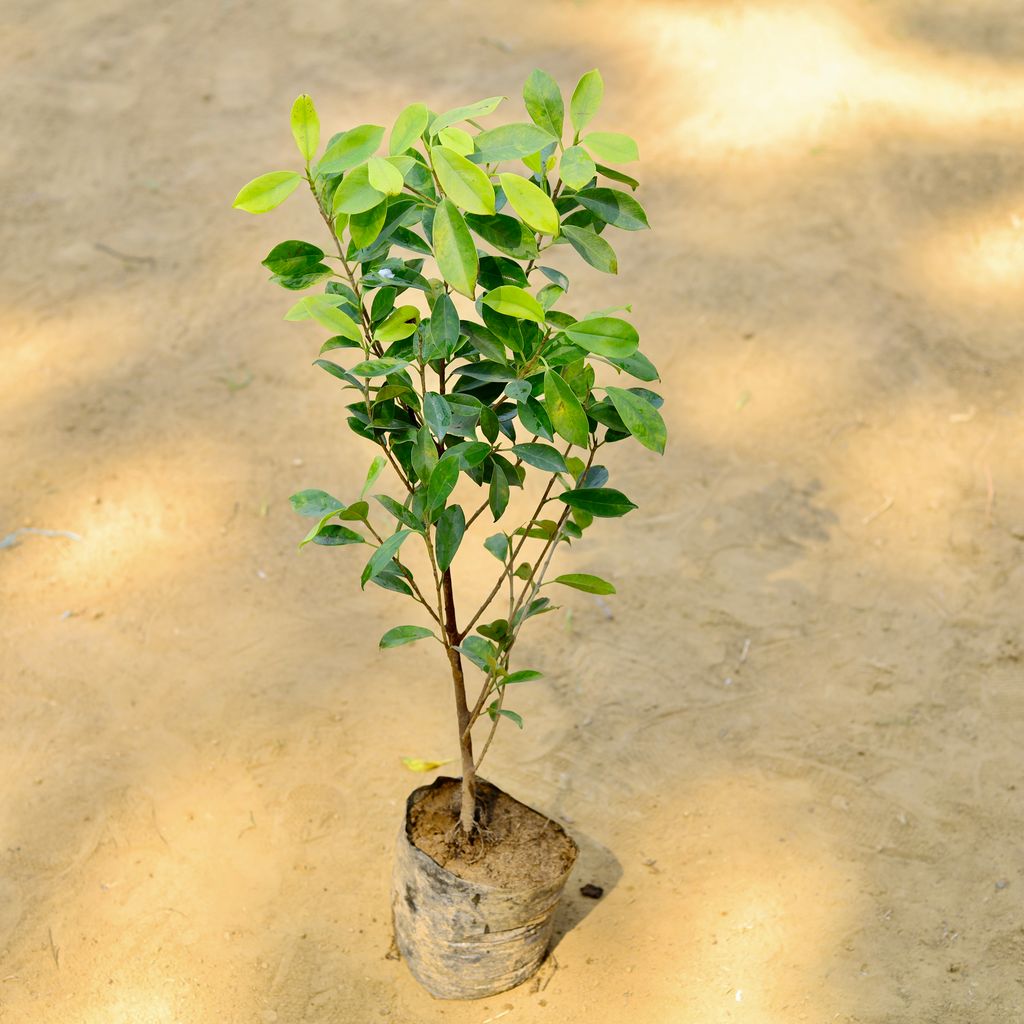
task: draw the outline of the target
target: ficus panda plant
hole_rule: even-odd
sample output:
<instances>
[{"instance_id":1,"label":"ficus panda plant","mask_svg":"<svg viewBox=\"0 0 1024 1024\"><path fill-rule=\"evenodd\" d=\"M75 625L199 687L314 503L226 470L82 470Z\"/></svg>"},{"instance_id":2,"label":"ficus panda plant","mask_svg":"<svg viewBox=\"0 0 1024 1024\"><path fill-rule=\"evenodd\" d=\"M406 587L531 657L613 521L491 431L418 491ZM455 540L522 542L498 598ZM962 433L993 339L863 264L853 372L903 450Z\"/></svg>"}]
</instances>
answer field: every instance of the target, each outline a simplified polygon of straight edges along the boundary
<instances>
[{"instance_id":1,"label":"ficus panda plant","mask_svg":"<svg viewBox=\"0 0 1024 1024\"><path fill-rule=\"evenodd\" d=\"M350 393L347 426L377 449L357 500L347 504L322 490L305 490L290 497L295 511L314 520L302 543L370 550L361 560L360 585L375 584L418 604L424 624L397 624L380 639L382 649L425 640L442 647L452 676L461 764L460 842L474 842L477 772L500 721L523 722L508 702L518 686L541 677L534 669L513 667L514 647L526 622L552 610L549 583L605 596L614 586L593 574L547 575L557 548L580 541L596 519L623 516L638 506L608 483L609 471L596 460L604 446L631 439L660 454L667 442L659 395L642 385L659 379L655 367L639 350L638 331L617 309L570 313L569 276L546 263L561 248L603 274L619 270L608 229L638 231L650 225L633 194L639 183L619 168L638 159L637 144L624 133L588 130L602 102L603 80L596 69L582 76L570 98L567 125L563 98L555 79L538 69L527 80L522 94L529 120L483 127L505 98L496 96L437 114L418 102L401 111L390 130L367 123L333 135L321 149L319 116L309 95L298 96L290 113L302 168L263 174L240 189L233 206L252 214L267 213L305 185L325 224L328 244L291 240L276 245L262 262L276 285L305 294L284 314L287 321L310 321L329 333L314 363ZM500 567L473 612L456 610L454 579L474 525ZM536 503L526 519L510 516L511 489L535 490ZM394 475L400 498L374 490L386 467ZM486 715L491 724L482 749L475 755L473 728ZM412 545L424 546L424 567L418 579L407 558ZM467 661L480 675L467 680Z\"/></svg>"}]
</instances>

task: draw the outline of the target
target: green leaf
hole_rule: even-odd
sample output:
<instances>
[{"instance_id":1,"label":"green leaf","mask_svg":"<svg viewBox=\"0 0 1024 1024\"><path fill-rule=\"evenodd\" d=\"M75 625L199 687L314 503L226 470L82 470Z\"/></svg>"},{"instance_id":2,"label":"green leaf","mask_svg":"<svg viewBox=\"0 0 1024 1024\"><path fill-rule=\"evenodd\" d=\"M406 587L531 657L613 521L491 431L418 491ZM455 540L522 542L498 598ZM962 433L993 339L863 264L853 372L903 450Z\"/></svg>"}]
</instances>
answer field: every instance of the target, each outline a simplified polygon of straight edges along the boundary
<instances>
[{"instance_id":1,"label":"green leaf","mask_svg":"<svg viewBox=\"0 0 1024 1024\"><path fill-rule=\"evenodd\" d=\"M513 446L512 452L525 463L539 469L553 473L568 472L568 468L562 455L553 447L538 443L521 443Z\"/></svg>"},{"instance_id":2,"label":"green leaf","mask_svg":"<svg viewBox=\"0 0 1024 1024\"><path fill-rule=\"evenodd\" d=\"M531 397L524 402L520 401L518 405L519 417L524 427L531 433L549 440L553 440L553 428L548 415L543 405L536 399Z\"/></svg>"},{"instance_id":3,"label":"green leaf","mask_svg":"<svg viewBox=\"0 0 1024 1024\"><path fill-rule=\"evenodd\" d=\"M438 132L438 142L464 157L474 153L475 146L473 137L463 129L454 126L450 126Z\"/></svg>"},{"instance_id":4,"label":"green leaf","mask_svg":"<svg viewBox=\"0 0 1024 1024\"><path fill-rule=\"evenodd\" d=\"M314 543L323 546L341 546L365 543L364 538L354 531L337 524L329 524L322 527L318 533L312 539Z\"/></svg>"},{"instance_id":5,"label":"green leaf","mask_svg":"<svg viewBox=\"0 0 1024 1024\"><path fill-rule=\"evenodd\" d=\"M364 568L361 575L361 588L364 589L366 584L382 573L389 565L403 543L413 531L409 530L401 530L387 537L374 553Z\"/></svg>"},{"instance_id":6,"label":"green leaf","mask_svg":"<svg viewBox=\"0 0 1024 1024\"><path fill-rule=\"evenodd\" d=\"M665 448L667 433L664 421L657 409L644 398L630 391L616 387L606 387L607 393L628 430L642 445L653 451L663 454Z\"/></svg>"},{"instance_id":7,"label":"green leaf","mask_svg":"<svg viewBox=\"0 0 1024 1024\"><path fill-rule=\"evenodd\" d=\"M376 125L361 125L342 134L331 142L317 166L318 175L341 173L355 167L375 153L383 137L384 128Z\"/></svg>"},{"instance_id":8,"label":"green leaf","mask_svg":"<svg viewBox=\"0 0 1024 1024\"><path fill-rule=\"evenodd\" d=\"M402 192L404 181L402 174L393 164L386 159L379 157L370 157L367 162L368 181L373 188L387 195L396 195Z\"/></svg>"},{"instance_id":9,"label":"green leaf","mask_svg":"<svg viewBox=\"0 0 1024 1024\"><path fill-rule=\"evenodd\" d=\"M405 339L416 333L420 318L419 310L415 306L409 305L403 305L391 312L388 316L374 331L374 337L379 341L386 344Z\"/></svg>"},{"instance_id":10,"label":"green leaf","mask_svg":"<svg viewBox=\"0 0 1024 1024\"><path fill-rule=\"evenodd\" d=\"M454 445L445 451L443 459L454 459L459 462L460 468L465 469L473 468L480 465L492 451L490 445L480 441L467 441ZM448 396L450 399L455 396Z\"/></svg>"},{"instance_id":11,"label":"green leaf","mask_svg":"<svg viewBox=\"0 0 1024 1024\"><path fill-rule=\"evenodd\" d=\"M639 342L639 337L635 328L625 320L613 317L595 317L577 322L565 328L564 333L576 345L590 352L612 358L624 359L636 352Z\"/></svg>"},{"instance_id":12,"label":"green leaf","mask_svg":"<svg viewBox=\"0 0 1024 1024\"><path fill-rule=\"evenodd\" d=\"M410 510L388 495L374 495L373 497L399 522L413 530L420 533L424 532L425 526Z\"/></svg>"},{"instance_id":13,"label":"green leaf","mask_svg":"<svg viewBox=\"0 0 1024 1024\"><path fill-rule=\"evenodd\" d=\"M379 649L390 649L422 639L436 636L431 630L420 626L406 625L392 628L383 635L379 642ZM434 767L440 766L435 764Z\"/></svg>"},{"instance_id":14,"label":"green leaf","mask_svg":"<svg viewBox=\"0 0 1024 1024\"><path fill-rule=\"evenodd\" d=\"M616 588L610 583L594 575L586 574L564 574L550 582L559 583L584 592L601 595L608 595L616 593Z\"/></svg>"},{"instance_id":15,"label":"green leaf","mask_svg":"<svg viewBox=\"0 0 1024 1024\"><path fill-rule=\"evenodd\" d=\"M649 229L649 224L646 214L641 205L632 197L626 193L608 188L591 188L577 192L574 198L603 221L618 228L631 231Z\"/></svg>"},{"instance_id":16,"label":"green leaf","mask_svg":"<svg viewBox=\"0 0 1024 1024\"><path fill-rule=\"evenodd\" d=\"M403 153L419 139L427 126L429 115L426 106L421 103L415 103L406 107L396 118L391 134L389 144L389 153L393 156Z\"/></svg>"},{"instance_id":17,"label":"green leaf","mask_svg":"<svg viewBox=\"0 0 1024 1024\"><path fill-rule=\"evenodd\" d=\"M320 128L319 120L312 99L307 94L301 94L294 102L291 112L291 129L300 153L308 165L315 155L319 146Z\"/></svg>"},{"instance_id":18,"label":"green leaf","mask_svg":"<svg viewBox=\"0 0 1024 1024\"><path fill-rule=\"evenodd\" d=\"M557 82L548 74L536 68L531 74L524 85L523 96L527 111L534 123L548 131L558 139L561 138L564 119L564 104Z\"/></svg>"},{"instance_id":19,"label":"green leaf","mask_svg":"<svg viewBox=\"0 0 1024 1024\"><path fill-rule=\"evenodd\" d=\"M452 421L453 416L452 409L444 397L437 393L429 392L424 396L423 403L424 416L427 424L435 436L440 440L444 438Z\"/></svg>"},{"instance_id":20,"label":"green leaf","mask_svg":"<svg viewBox=\"0 0 1024 1024\"><path fill-rule=\"evenodd\" d=\"M487 710L488 714L492 720L496 720L500 716L505 717L512 721L521 729L523 729L523 719L518 713L498 706L498 702L494 701L488 706Z\"/></svg>"},{"instance_id":21,"label":"green leaf","mask_svg":"<svg viewBox=\"0 0 1024 1024\"><path fill-rule=\"evenodd\" d=\"M452 109L438 116L430 124L430 134L435 135L444 128L462 121L473 120L491 114L506 97L502 96L494 96L472 104Z\"/></svg>"},{"instance_id":22,"label":"green leaf","mask_svg":"<svg viewBox=\"0 0 1024 1024\"><path fill-rule=\"evenodd\" d=\"M503 125L480 133L474 139L477 152L477 162L492 163L517 159L533 154L556 142L557 138L548 130L535 124L521 123Z\"/></svg>"},{"instance_id":23,"label":"green leaf","mask_svg":"<svg viewBox=\"0 0 1024 1024\"><path fill-rule=\"evenodd\" d=\"M609 518L619 517L638 507L618 490L607 488L583 488L567 491L557 496L559 499L574 509L578 509L597 517Z\"/></svg>"},{"instance_id":24,"label":"green leaf","mask_svg":"<svg viewBox=\"0 0 1024 1024\"><path fill-rule=\"evenodd\" d=\"M466 528L466 521L462 507L458 505L452 505L443 510L436 523L435 546L438 569L443 572L450 567L460 545ZM431 482L437 477L436 471Z\"/></svg>"},{"instance_id":25,"label":"green leaf","mask_svg":"<svg viewBox=\"0 0 1024 1024\"><path fill-rule=\"evenodd\" d=\"M286 278L314 273L322 266L321 261L324 256L323 250L308 242L292 240L283 242L274 247L262 262L272 273Z\"/></svg>"},{"instance_id":26,"label":"green leaf","mask_svg":"<svg viewBox=\"0 0 1024 1024\"><path fill-rule=\"evenodd\" d=\"M493 186L487 176L476 164L472 163L453 149L440 145L431 148L430 153L432 164L443 191L455 204L471 214L488 215L495 213L495 198Z\"/></svg>"},{"instance_id":27,"label":"green leaf","mask_svg":"<svg viewBox=\"0 0 1024 1024\"><path fill-rule=\"evenodd\" d=\"M449 199L444 199L435 212L433 223L433 245L438 266L444 279L457 291L471 299L474 295L479 267L477 252L468 228L460 212Z\"/></svg>"},{"instance_id":28,"label":"green leaf","mask_svg":"<svg viewBox=\"0 0 1024 1024\"><path fill-rule=\"evenodd\" d=\"M639 181L632 177L619 171L598 163L596 166L597 170L601 175L610 179L628 185L634 192L639 186Z\"/></svg>"},{"instance_id":29,"label":"green leaf","mask_svg":"<svg viewBox=\"0 0 1024 1024\"><path fill-rule=\"evenodd\" d=\"M432 303L428 337L430 349L426 354L428 359L437 358L450 358L457 349L461 327L459 315L453 301L447 293L441 292Z\"/></svg>"},{"instance_id":30,"label":"green leaf","mask_svg":"<svg viewBox=\"0 0 1024 1024\"><path fill-rule=\"evenodd\" d=\"M372 461L370 466L362 489L360 493L360 498L363 498L379 477L387 462L385 456L376 456Z\"/></svg>"},{"instance_id":31,"label":"green leaf","mask_svg":"<svg viewBox=\"0 0 1024 1024\"><path fill-rule=\"evenodd\" d=\"M504 472L495 466L492 472L488 495L488 503L495 522L499 520L507 507L510 496L509 484Z\"/></svg>"},{"instance_id":32,"label":"green leaf","mask_svg":"<svg viewBox=\"0 0 1024 1024\"><path fill-rule=\"evenodd\" d=\"M260 176L247 183L239 192L233 202L233 207L255 214L268 212L282 203L298 186L303 177L295 172L272 172Z\"/></svg>"},{"instance_id":33,"label":"green leaf","mask_svg":"<svg viewBox=\"0 0 1024 1024\"><path fill-rule=\"evenodd\" d=\"M332 514L345 508L344 504L326 492L316 489L307 489L292 495L289 500L294 511L303 516L314 517L320 519L329 513Z\"/></svg>"},{"instance_id":34,"label":"green leaf","mask_svg":"<svg viewBox=\"0 0 1024 1024\"><path fill-rule=\"evenodd\" d=\"M484 672L489 672L496 661L497 655L497 650L494 645L481 636L471 635L465 638L458 649L463 654L475 665Z\"/></svg>"},{"instance_id":35,"label":"green leaf","mask_svg":"<svg viewBox=\"0 0 1024 1024\"><path fill-rule=\"evenodd\" d=\"M637 379L647 382L661 380L656 368L645 355L636 351L632 356L622 360L612 360L613 364Z\"/></svg>"},{"instance_id":36,"label":"green leaf","mask_svg":"<svg viewBox=\"0 0 1024 1024\"><path fill-rule=\"evenodd\" d=\"M338 514L339 520L368 522L368 514L369 508L367 502L360 500L347 507L345 510Z\"/></svg>"},{"instance_id":37,"label":"green leaf","mask_svg":"<svg viewBox=\"0 0 1024 1024\"><path fill-rule=\"evenodd\" d=\"M432 519L437 511L443 508L448 497L454 489L459 477L460 467L457 459L442 459L434 467L430 475L426 496L427 506Z\"/></svg>"},{"instance_id":38,"label":"green leaf","mask_svg":"<svg viewBox=\"0 0 1024 1024\"><path fill-rule=\"evenodd\" d=\"M329 361L322 359L318 359L313 361L313 365L318 366L333 376L353 386L358 386L359 382L347 371L343 368Z\"/></svg>"},{"instance_id":39,"label":"green leaf","mask_svg":"<svg viewBox=\"0 0 1024 1024\"><path fill-rule=\"evenodd\" d=\"M570 117L577 136L596 114L603 99L604 85L603 80L598 70L594 69L583 75L576 86L570 101Z\"/></svg>"},{"instance_id":40,"label":"green leaf","mask_svg":"<svg viewBox=\"0 0 1024 1024\"><path fill-rule=\"evenodd\" d=\"M516 318L530 320L544 326L544 310L536 299L522 288L510 285L506 285L490 290L482 299L483 304L502 314Z\"/></svg>"},{"instance_id":41,"label":"green leaf","mask_svg":"<svg viewBox=\"0 0 1024 1024\"><path fill-rule=\"evenodd\" d=\"M369 378L391 374L410 365L410 361L394 357L380 357L375 359L363 361L355 365L351 370L352 374L360 377Z\"/></svg>"},{"instance_id":42,"label":"green leaf","mask_svg":"<svg viewBox=\"0 0 1024 1024\"><path fill-rule=\"evenodd\" d=\"M419 480L427 483L438 461L438 455L436 446L428 426L424 425L417 430L411 454L412 465Z\"/></svg>"},{"instance_id":43,"label":"green leaf","mask_svg":"<svg viewBox=\"0 0 1024 1024\"><path fill-rule=\"evenodd\" d=\"M498 686L510 686L514 683L531 683L535 679L544 679L544 672L539 672L534 668L522 668L517 672L511 672L503 679L498 680Z\"/></svg>"},{"instance_id":44,"label":"green leaf","mask_svg":"<svg viewBox=\"0 0 1024 1024\"><path fill-rule=\"evenodd\" d=\"M581 189L594 178L596 171L594 162L582 147L576 145L564 150L559 165L559 175L563 181L573 189Z\"/></svg>"},{"instance_id":45,"label":"green leaf","mask_svg":"<svg viewBox=\"0 0 1024 1024\"><path fill-rule=\"evenodd\" d=\"M504 254L518 260L536 259L539 254L535 237L528 227L519 220L506 215L499 214L489 217L469 215L466 219L467 225L483 239Z\"/></svg>"},{"instance_id":46,"label":"green leaf","mask_svg":"<svg viewBox=\"0 0 1024 1024\"><path fill-rule=\"evenodd\" d=\"M353 243L361 249L370 246L380 235L385 223L387 215L387 204L383 200L369 210L354 214L349 217L348 226Z\"/></svg>"},{"instance_id":47,"label":"green leaf","mask_svg":"<svg viewBox=\"0 0 1024 1024\"><path fill-rule=\"evenodd\" d=\"M570 387L558 373L548 368L544 376L544 390L546 410L555 431L567 441L581 447L587 447L589 440L589 431L587 417L582 406Z\"/></svg>"},{"instance_id":48,"label":"green leaf","mask_svg":"<svg viewBox=\"0 0 1024 1024\"><path fill-rule=\"evenodd\" d=\"M582 258L593 267L606 273L617 274L618 267L616 254L610 244L591 229L566 224L562 226L562 232Z\"/></svg>"},{"instance_id":49,"label":"green leaf","mask_svg":"<svg viewBox=\"0 0 1024 1024\"><path fill-rule=\"evenodd\" d=\"M504 392L508 397L517 402L524 402L528 400L532 393L532 386L528 381L522 380L515 380L506 384Z\"/></svg>"},{"instance_id":50,"label":"green leaf","mask_svg":"<svg viewBox=\"0 0 1024 1024\"><path fill-rule=\"evenodd\" d=\"M559 218L558 213L550 197L534 183L516 174L508 172L499 174L499 182L511 206L524 222L538 232L555 235L559 232Z\"/></svg>"},{"instance_id":51,"label":"green leaf","mask_svg":"<svg viewBox=\"0 0 1024 1024\"><path fill-rule=\"evenodd\" d=\"M336 334L357 342L361 340L361 335L358 327L352 319L333 302L336 297L324 294L306 296L301 302L309 315L318 323Z\"/></svg>"},{"instance_id":52,"label":"green leaf","mask_svg":"<svg viewBox=\"0 0 1024 1024\"><path fill-rule=\"evenodd\" d=\"M498 533L488 538L484 541L484 547L502 563L507 559L509 547L509 540L506 534L502 533Z\"/></svg>"},{"instance_id":53,"label":"green leaf","mask_svg":"<svg viewBox=\"0 0 1024 1024\"><path fill-rule=\"evenodd\" d=\"M580 141L596 159L615 164L635 161L639 159L638 147L635 141L627 135L619 133L607 132L592 132Z\"/></svg>"},{"instance_id":54,"label":"green leaf","mask_svg":"<svg viewBox=\"0 0 1024 1024\"><path fill-rule=\"evenodd\" d=\"M367 164L361 164L353 169L344 177L334 193L333 202L333 212L351 214L363 213L375 207L385 199L384 194L370 184Z\"/></svg>"}]
</instances>

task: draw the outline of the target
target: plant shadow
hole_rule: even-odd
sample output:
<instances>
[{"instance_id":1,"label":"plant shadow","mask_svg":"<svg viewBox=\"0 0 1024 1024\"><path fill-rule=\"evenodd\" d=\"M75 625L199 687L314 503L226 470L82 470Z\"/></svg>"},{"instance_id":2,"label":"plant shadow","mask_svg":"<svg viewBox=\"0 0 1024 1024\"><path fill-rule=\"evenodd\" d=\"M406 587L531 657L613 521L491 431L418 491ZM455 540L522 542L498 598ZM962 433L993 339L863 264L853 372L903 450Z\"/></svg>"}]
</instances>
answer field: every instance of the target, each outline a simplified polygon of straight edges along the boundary
<instances>
[{"instance_id":1,"label":"plant shadow","mask_svg":"<svg viewBox=\"0 0 1024 1024\"><path fill-rule=\"evenodd\" d=\"M623 870L620 862L608 848L591 837L574 829L571 833L579 848L579 856L556 913L549 954L555 950L565 935L580 924L609 894L621 880ZM598 887L603 892L596 898L582 895L581 890L588 886Z\"/></svg>"}]
</instances>

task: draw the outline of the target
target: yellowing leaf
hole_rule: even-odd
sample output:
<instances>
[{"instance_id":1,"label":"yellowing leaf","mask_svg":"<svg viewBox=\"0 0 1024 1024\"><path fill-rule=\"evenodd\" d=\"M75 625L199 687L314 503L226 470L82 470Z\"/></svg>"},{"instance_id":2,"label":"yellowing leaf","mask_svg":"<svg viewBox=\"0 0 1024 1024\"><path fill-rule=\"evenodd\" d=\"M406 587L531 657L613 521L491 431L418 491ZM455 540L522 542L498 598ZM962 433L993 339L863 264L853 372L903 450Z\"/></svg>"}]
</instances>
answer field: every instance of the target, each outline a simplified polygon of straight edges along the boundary
<instances>
[{"instance_id":1,"label":"yellowing leaf","mask_svg":"<svg viewBox=\"0 0 1024 1024\"><path fill-rule=\"evenodd\" d=\"M405 767L411 771L422 773L432 771L445 765L451 763L453 759L438 761L425 760L417 758L403 757L401 760Z\"/></svg>"}]
</instances>

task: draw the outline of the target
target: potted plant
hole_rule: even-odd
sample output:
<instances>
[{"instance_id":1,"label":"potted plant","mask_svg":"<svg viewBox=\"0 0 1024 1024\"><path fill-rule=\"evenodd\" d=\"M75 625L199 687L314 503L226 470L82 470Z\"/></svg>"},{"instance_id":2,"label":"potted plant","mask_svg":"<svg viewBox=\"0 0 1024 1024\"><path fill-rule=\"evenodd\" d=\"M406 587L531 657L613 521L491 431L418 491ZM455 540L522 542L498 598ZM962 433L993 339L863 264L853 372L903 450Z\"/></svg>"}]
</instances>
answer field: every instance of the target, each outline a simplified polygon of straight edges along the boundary
<instances>
[{"instance_id":1,"label":"potted plant","mask_svg":"<svg viewBox=\"0 0 1024 1024\"><path fill-rule=\"evenodd\" d=\"M649 383L659 375L638 347L638 332L615 308L577 316L567 311L568 276L545 261L560 246L603 273L617 273L617 259L605 229L644 230L649 221L631 192L639 183L618 168L639 158L635 141L621 133L587 130L601 103L604 83L596 70L583 75L572 94L567 127L563 99L556 81L538 69L522 90L529 121L481 127L505 97L493 97L437 114L418 102L403 109L390 130L366 123L332 136L321 150L319 119L309 95L297 98L290 121L304 168L265 174L243 186L233 205L251 213L267 213L305 183L327 229L328 246L294 239L277 244L262 262L278 286L304 294L285 314L286 321L311 321L329 332L314 363L351 392L347 424L378 450L356 500L348 504L319 489L292 495L293 509L314 522L300 543L370 549L361 560L360 585L376 584L417 605L419 623L396 625L380 638L381 649L426 640L440 644L452 678L461 776L417 789L409 799L399 841L392 898L397 945L417 978L436 996L472 999L503 991L530 976L545 955L554 909L577 852L561 827L479 777L480 765L501 722L524 726L511 698L541 673L512 665L512 655L524 624L554 609L545 589L552 583L599 595L614 594L614 586L593 574L548 575L555 551L584 537L596 518L623 516L637 506L608 483L609 471L595 460L603 447L630 438L660 454L667 438L658 395L623 378ZM456 610L456 566L474 525L500 566L473 611ZM510 495L530 494L531 513L513 516ZM399 497L375 490L383 470L389 469Z\"/></svg>"}]
</instances>

